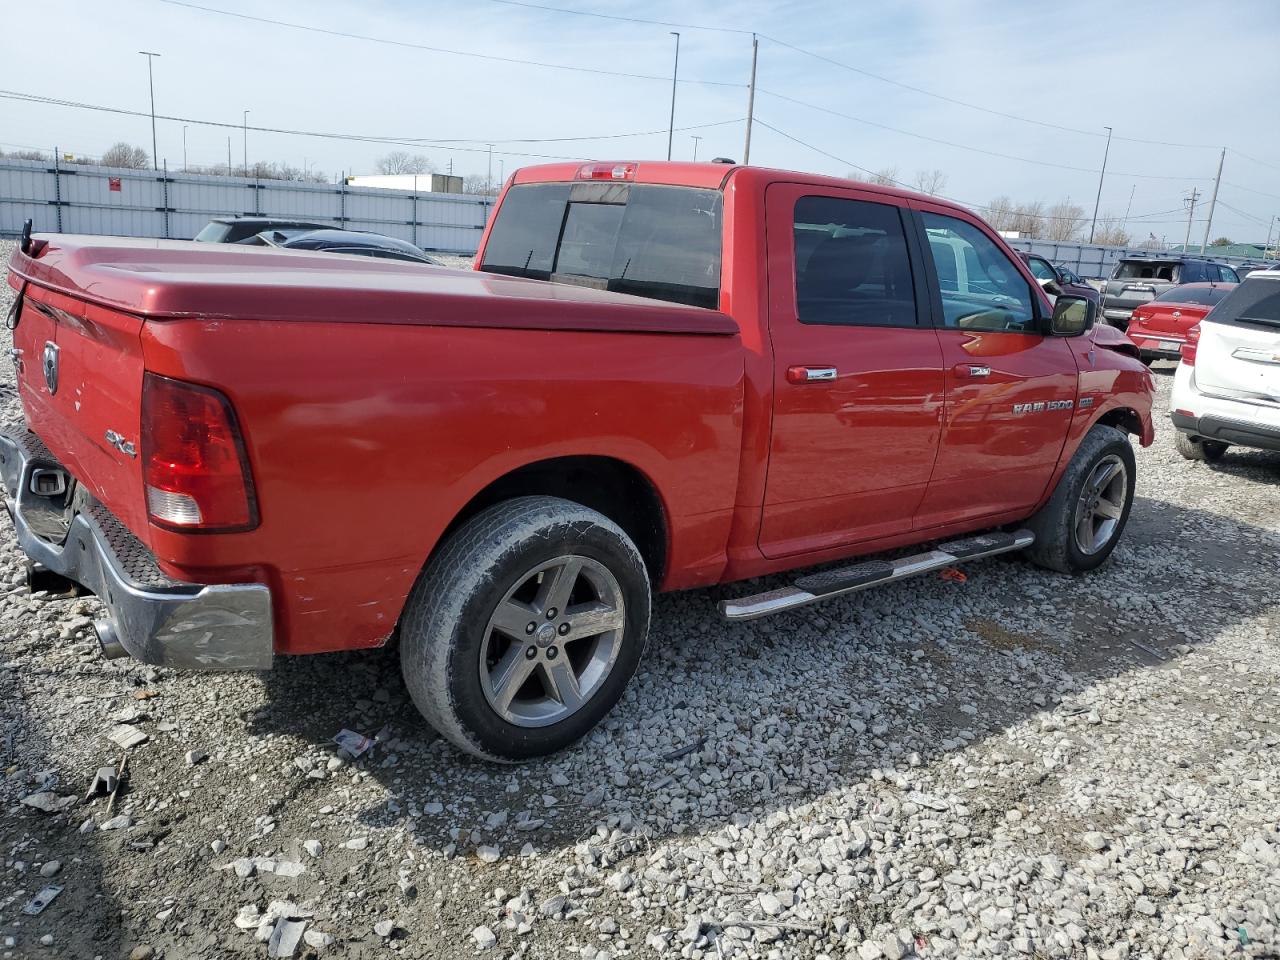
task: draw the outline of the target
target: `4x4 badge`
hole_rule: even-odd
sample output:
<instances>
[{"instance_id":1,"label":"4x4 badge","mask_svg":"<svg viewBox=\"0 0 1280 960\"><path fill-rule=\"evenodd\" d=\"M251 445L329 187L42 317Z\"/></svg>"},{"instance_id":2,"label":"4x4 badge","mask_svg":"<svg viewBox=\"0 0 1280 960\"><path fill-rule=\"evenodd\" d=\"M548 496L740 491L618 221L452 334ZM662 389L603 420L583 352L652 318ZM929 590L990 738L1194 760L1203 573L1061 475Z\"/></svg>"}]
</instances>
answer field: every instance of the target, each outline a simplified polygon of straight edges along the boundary
<instances>
[{"instance_id":1,"label":"4x4 badge","mask_svg":"<svg viewBox=\"0 0 1280 960\"><path fill-rule=\"evenodd\" d=\"M56 394L58 386L59 372L59 347L53 341L47 341L44 347L42 361L43 375L50 394Z\"/></svg>"}]
</instances>

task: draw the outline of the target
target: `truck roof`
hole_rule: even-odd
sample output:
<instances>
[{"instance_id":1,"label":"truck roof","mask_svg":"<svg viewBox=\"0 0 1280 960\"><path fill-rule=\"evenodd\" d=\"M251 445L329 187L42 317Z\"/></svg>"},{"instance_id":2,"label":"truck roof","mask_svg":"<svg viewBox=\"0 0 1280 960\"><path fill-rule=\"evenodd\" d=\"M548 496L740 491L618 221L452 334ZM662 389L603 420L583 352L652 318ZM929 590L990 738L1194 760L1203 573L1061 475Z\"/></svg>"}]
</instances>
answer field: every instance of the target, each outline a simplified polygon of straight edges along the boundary
<instances>
[{"instance_id":1,"label":"truck roof","mask_svg":"<svg viewBox=\"0 0 1280 960\"><path fill-rule=\"evenodd\" d=\"M520 168L511 178L515 184L586 180L580 174L586 168L630 168L630 175L615 179L639 183L684 186L708 189L723 189L731 179L745 178L762 188L772 182L800 183L839 189L856 189L896 199L914 199L960 210L968 210L962 204L906 189L805 172L746 165L710 162L634 161L618 160L543 164Z\"/></svg>"}]
</instances>

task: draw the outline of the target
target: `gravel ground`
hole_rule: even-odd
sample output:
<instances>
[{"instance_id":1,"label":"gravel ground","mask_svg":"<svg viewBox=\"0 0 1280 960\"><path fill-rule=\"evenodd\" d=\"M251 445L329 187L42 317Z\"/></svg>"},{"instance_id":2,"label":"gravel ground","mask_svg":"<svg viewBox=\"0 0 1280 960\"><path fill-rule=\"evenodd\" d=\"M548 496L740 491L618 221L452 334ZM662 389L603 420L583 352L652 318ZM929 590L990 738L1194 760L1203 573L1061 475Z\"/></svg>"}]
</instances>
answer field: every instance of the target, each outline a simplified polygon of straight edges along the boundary
<instances>
[{"instance_id":1,"label":"gravel ground","mask_svg":"<svg viewBox=\"0 0 1280 960\"><path fill-rule=\"evenodd\" d=\"M8 524L0 538L0 738L5 775L0 784L0 957L262 957L301 932L296 957L858 957L1280 957L1280 665L1275 575L1280 557L1280 455L1234 450L1217 466L1186 463L1174 451L1166 414L1171 366L1157 366L1159 442L1138 454L1138 497L1125 539L1105 571L1074 581L1008 558L969 565L967 582L923 579L747 625L724 626L714 612L726 588L658 598L650 653L620 707L578 747L541 763L501 768L465 759L435 737L410 706L391 652L289 659L265 675L186 675L99 657L88 630L95 602L28 597ZM128 751L128 781L109 817L104 799L83 799L93 772L122 754L103 734L125 722L149 737ZM352 763L330 741L344 727L378 738L371 752ZM29 897L50 884L63 891L38 917L21 913ZM74 799L50 814L21 802L42 791Z\"/></svg>"}]
</instances>

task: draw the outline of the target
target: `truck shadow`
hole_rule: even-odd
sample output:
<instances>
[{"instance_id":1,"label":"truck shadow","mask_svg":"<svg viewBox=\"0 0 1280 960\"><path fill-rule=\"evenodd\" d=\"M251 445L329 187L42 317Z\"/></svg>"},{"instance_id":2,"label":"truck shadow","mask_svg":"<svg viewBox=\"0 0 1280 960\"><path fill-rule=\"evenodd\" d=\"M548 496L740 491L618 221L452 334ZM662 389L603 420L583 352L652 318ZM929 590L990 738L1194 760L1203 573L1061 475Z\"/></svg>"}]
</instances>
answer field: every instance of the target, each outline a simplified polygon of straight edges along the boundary
<instances>
[{"instance_id":1,"label":"truck shadow","mask_svg":"<svg viewBox=\"0 0 1280 960\"><path fill-rule=\"evenodd\" d=\"M1264 611L1275 601L1269 578L1280 557L1280 535L1223 516L1139 497L1122 545L1106 569L1079 579L1050 574L1014 557L971 564L964 583L935 577L853 595L772 619L730 626L717 619L717 600L784 584L782 577L663 597L656 601L649 652L624 699L600 727L574 748L538 762L506 768L473 761L437 738L408 702L395 651L284 660L264 680L269 701L254 718L256 732L302 736L322 750L343 726L386 738L356 765L380 788L342 824L336 839L385 829L409 831L413 844L473 858L479 845L495 845L503 858L514 858L527 842L541 855L577 844L600 825L642 828L654 843L681 833L722 829L745 814L755 820L910 765L925 765L1030 720L1043 710L1078 699L1099 682L1133 671L1170 669L1183 652ZM316 780L296 817L305 824L315 806L350 783L345 768L335 780Z\"/></svg>"}]
</instances>

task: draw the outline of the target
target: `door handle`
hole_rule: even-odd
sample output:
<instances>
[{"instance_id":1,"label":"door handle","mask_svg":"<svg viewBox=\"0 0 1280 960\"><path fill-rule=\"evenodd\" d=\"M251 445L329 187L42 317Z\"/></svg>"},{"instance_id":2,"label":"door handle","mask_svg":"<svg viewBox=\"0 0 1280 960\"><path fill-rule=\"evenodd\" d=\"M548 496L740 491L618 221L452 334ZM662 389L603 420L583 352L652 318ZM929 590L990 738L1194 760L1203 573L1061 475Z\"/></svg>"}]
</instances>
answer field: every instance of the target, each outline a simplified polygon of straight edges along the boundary
<instances>
[{"instance_id":1,"label":"door handle","mask_svg":"<svg viewBox=\"0 0 1280 960\"><path fill-rule=\"evenodd\" d=\"M789 383L798 384L811 382L832 381L837 380L838 372L835 367L789 366L786 372L786 378Z\"/></svg>"},{"instance_id":2,"label":"door handle","mask_svg":"<svg viewBox=\"0 0 1280 960\"><path fill-rule=\"evenodd\" d=\"M992 373L990 366L967 363L956 364L952 369L955 376L963 378L982 378L989 377Z\"/></svg>"}]
</instances>

